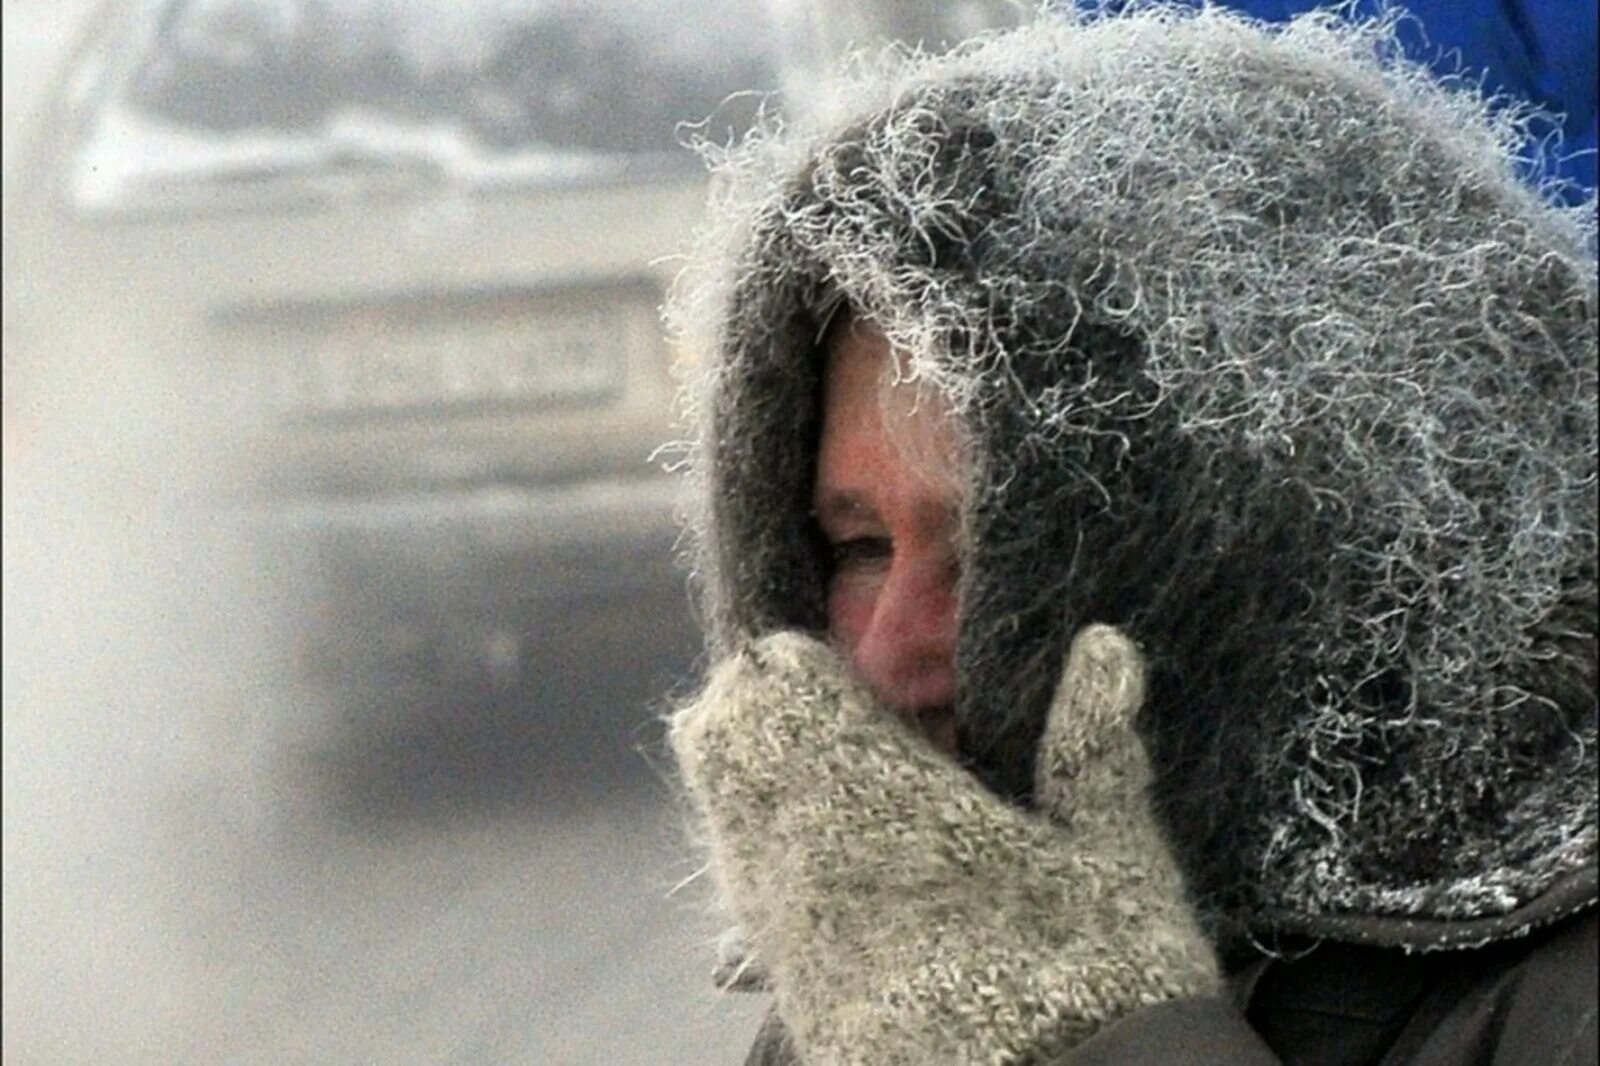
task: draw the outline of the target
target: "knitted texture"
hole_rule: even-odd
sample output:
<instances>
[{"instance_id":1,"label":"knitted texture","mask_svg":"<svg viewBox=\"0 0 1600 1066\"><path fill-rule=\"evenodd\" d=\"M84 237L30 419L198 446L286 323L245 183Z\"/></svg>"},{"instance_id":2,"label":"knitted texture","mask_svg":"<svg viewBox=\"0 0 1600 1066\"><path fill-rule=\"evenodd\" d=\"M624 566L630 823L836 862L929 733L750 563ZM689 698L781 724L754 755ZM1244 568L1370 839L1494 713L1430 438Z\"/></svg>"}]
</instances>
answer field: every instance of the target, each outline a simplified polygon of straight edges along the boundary
<instances>
[{"instance_id":1,"label":"knitted texture","mask_svg":"<svg viewBox=\"0 0 1600 1066\"><path fill-rule=\"evenodd\" d=\"M1045 1060L1141 1005L1218 990L1215 955L1186 904L1182 883L1150 809L1148 760L1130 725L1143 694L1143 668L1136 648L1112 628L1092 625L1076 637L1037 764L1044 815L1009 806L870 699L831 648L803 635L780 633L761 639L715 668L701 696L671 720L671 744L711 837L713 871L775 986L778 1008L803 1062L860 1064L1017 1063Z\"/></svg>"},{"instance_id":2,"label":"knitted texture","mask_svg":"<svg viewBox=\"0 0 1600 1066\"><path fill-rule=\"evenodd\" d=\"M1137 5L1125 16L1049 18L935 58L896 53L861 65L814 123L768 126L712 155L717 177L708 223L674 296L670 319L697 362L686 383L687 465L700 491L691 540L716 656L773 630L821 630L827 564L808 516L818 420L819 332L841 304L873 322L906 357L906 375L944 395L970 456L962 532L957 714L963 750L994 792L1026 804L1037 744L1070 635L1091 619L1117 623L1150 655L1150 693L1139 726L1155 766L1158 805L1190 885L1207 913L1269 931L1325 917L1371 916L1436 922L1511 914L1596 861L1596 294L1593 205L1568 210L1518 169L1525 116L1403 62L1390 25L1310 15L1271 29L1222 10Z\"/></svg>"}]
</instances>

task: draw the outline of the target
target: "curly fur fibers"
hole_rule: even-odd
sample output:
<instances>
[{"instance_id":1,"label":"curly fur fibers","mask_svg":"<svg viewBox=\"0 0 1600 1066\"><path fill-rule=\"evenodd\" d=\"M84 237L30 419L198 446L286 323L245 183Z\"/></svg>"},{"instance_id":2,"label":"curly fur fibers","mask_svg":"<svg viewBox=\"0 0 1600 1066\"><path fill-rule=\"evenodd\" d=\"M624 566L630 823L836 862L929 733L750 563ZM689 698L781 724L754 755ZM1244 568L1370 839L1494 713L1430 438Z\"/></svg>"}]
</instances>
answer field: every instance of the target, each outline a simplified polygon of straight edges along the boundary
<instances>
[{"instance_id":1,"label":"curly fur fibers","mask_svg":"<svg viewBox=\"0 0 1600 1066\"><path fill-rule=\"evenodd\" d=\"M1271 29L1226 12L1153 5L1116 18L1052 19L934 59L897 53L859 67L828 115L801 129L771 123L738 146L718 151L711 219L674 298L670 317L701 367L685 391L701 510L694 518L695 560L717 649L780 627L819 628L826 572L807 518L817 413L818 331L840 304L873 321L907 357L908 375L943 393L971 441L959 663L962 742L996 792L1026 798L1036 741L1069 635L1087 619L1116 621L1150 651L1152 683L1144 722L1165 814L1194 888L1211 910L1267 927L1347 914L1442 920L1509 914L1595 860L1596 300L1593 206L1567 210L1524 181L1515 158L1525 117L1405 63L1385 22L1351 24L1317 13Z\"/></svg>"},{"instance_id":2,"label":"curly fur fibers","mask_svg":"<svg viewBox=\"0 0 1600 1066\"><path fill-rule=\"evenodd\" d=\"M1184 897L1181 881L1150 809L1148 761L1130 723L1144 691L1142 667L1133 645L1108 627L1088 627L1076 641L1042 747L1039 790L1048 818L1008 806L869 699L834 652L815 640L787 632L764 638L715 668L702 695L673 718L670 737L686 781L709 826L714 870L775 983L778 1008L804 1062L875 1064L1042 1062L1141 1005L1219 991L1217 962Z\"/></svg>"}]
</instances>

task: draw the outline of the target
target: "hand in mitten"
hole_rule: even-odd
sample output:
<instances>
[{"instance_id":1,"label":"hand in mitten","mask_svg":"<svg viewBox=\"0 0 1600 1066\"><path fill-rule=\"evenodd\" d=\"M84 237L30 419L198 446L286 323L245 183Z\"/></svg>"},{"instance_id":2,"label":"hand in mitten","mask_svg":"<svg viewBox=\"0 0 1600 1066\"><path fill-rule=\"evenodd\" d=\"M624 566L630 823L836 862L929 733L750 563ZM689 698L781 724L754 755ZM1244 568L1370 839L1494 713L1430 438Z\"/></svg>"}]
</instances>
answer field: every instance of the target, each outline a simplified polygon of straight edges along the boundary
<instances>
[{"instance_id":1,"label":"hand in mitten","mask_svg":"<svg viewBox=\"0 0 1600 1066\"><path fill-rule=\"evenodd\" d=\"M1145 1004L1217 991L1215 956L1184 901L1182 881L1149 809L1149 762L1130 724L1143 696L1143 666L1135 648L1113 628L1092 625L1075 638L1041 744L1037 785L1040 814L1008 806L874 702L827 645L796 634L770 635L717 667L699 698L673 718L670 738L684 777L709 830L713 871L773 985L778 1010L805 1062L863 1064L1036 1061L1080 1042L1103 1025Z\"/></svg>"}]
</instances>

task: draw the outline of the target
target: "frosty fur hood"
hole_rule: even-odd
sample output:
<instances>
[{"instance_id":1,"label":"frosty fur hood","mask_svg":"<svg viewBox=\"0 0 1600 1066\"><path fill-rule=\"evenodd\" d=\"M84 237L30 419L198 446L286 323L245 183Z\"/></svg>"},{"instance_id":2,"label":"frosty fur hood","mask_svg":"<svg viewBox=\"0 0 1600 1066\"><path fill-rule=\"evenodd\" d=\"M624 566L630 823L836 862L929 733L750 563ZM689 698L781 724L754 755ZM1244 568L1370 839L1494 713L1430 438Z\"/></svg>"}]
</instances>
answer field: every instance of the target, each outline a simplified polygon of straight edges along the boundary
<instances>
[{"instance_id":1,"label":"frosty fur hood","mask_svg":"<svg viewBox=\"0 0 1600 1066\"><path fill-rule=\"evenodd\" d=\"M1051 17L936 59L898 53L857 65L829 112L801 128L770 123L715 157L711 218L675 291L669 319L696 364L685 392L699 505L690 529L713 655L775 628L822 629L825 564L808 512L818 423L819 331L841 304L874 321L909 359L909 376L944 393L965 429L972 459L964 513L958 712L966 758L994 790L1025 803L1034 747L1070 634L1091 621L1121 625L1146 648L1153 674L1142 729L1159 771L1157 799L1200 906L1222 937L1297 932L1428 948L1480 942L1522 931L1594 900L1596 829L1596 287L1592 206L1567 210L1519 178L1520 117L1403 62L1389 25L1314 15L1271 29L1224 12L1148 6L1114 18Z\"/></svg>"}]
</instances>

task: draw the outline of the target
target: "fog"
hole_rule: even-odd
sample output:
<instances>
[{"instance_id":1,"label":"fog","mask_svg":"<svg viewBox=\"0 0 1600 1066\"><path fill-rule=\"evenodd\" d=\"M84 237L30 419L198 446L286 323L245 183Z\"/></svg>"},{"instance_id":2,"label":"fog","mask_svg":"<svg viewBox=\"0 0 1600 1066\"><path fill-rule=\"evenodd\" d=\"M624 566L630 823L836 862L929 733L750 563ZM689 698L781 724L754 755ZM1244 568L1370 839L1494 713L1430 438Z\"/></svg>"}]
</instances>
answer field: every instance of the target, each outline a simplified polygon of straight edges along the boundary
<instances>
[{"instance_id":1,"label":"fog","mask_svg":"<svg viewBox=\"0 0 1600 1066\"><path fill-rule=\"evenodd\" d=\"M236 423L202 378L173 373L100 314L61 315L49 335L50 359L7 378L4 499L4 1044L7 1063L338 1062L693 1062L708 1050L729 1062L749 1037L758 1003L722 1004L709 983L711 926L695 889L669 894L694 868L653 753L660 700L688 673L694 652L683 582L671 565L670 493L625 483L485 488L461 498L424 493L396 503L245 500L236 490ZM454 693L389 688L393 662L373 651L397 625L381 613L405 583L381 567L357 614L332 601L318 531L332 529L419 575L433 565L439 601L462 594L450 581L474 564L513 585L561 580L576 607L496 620L513 644L471 677L431 652L421 671L452 669ZM587 516L612 514L609 497L630 493L640 501L632 541L650 563L618 594L585 575L629 573L616 558L562 565L457 558L466 515L480 544L580 537ZM399 631L484 648L476 632L424 616ZM345 648L319 676L306 668L308 649ZM617 595L638 613L619 620Z\"/></svg>"},{"instance_id":2,"label":"fog","mask_svg":"<svg viewBox=\"0 0 1600 1066\"><path fill-rule=\"evenodd\" d=\"M709 979L721 920L709 907L661 753L659 716L701 665L686 583L674 557L679 489L649 457L671 434L672 359L655 311L706 190L661 104L735 128L754 108L725 98L782 99L783 63L814 64L821 30L785 4L486 4L211 0L164 24L161 5L4 0L4 1051L14 1064L233 1062L739 1062L766 1005L758 997L718 995ZM365 40L387 59L350 81ZM982 22L971 4L951 6L965 31ZM635 81L597 78L599 56Z\"/></svg>"},{"instance_id":3,"label":"fog","mask_svg":"<svg viewBox=\"0 0 1600 1066\"><path fill-rule=\"evenodd\" d=\"M150 395L124 389L71 389L66 382L40 381L29 409L81 433L28 432L7 450L5 483L4 798L5 1043L9 1060L60 1062L157 1057L172 1038L221 1017L203 1001L207 983L179 944L177 920L197 902L188 893L222 890L227 848L252 831L246 822L264 808L251 790L269 785L264 766L250 764L267 749L257 730L294 697L271 660L273 619L255 574L171 495L180 461L199 457L201 443L162 438L162 420Z\"/></svg>"}]
</instances>

